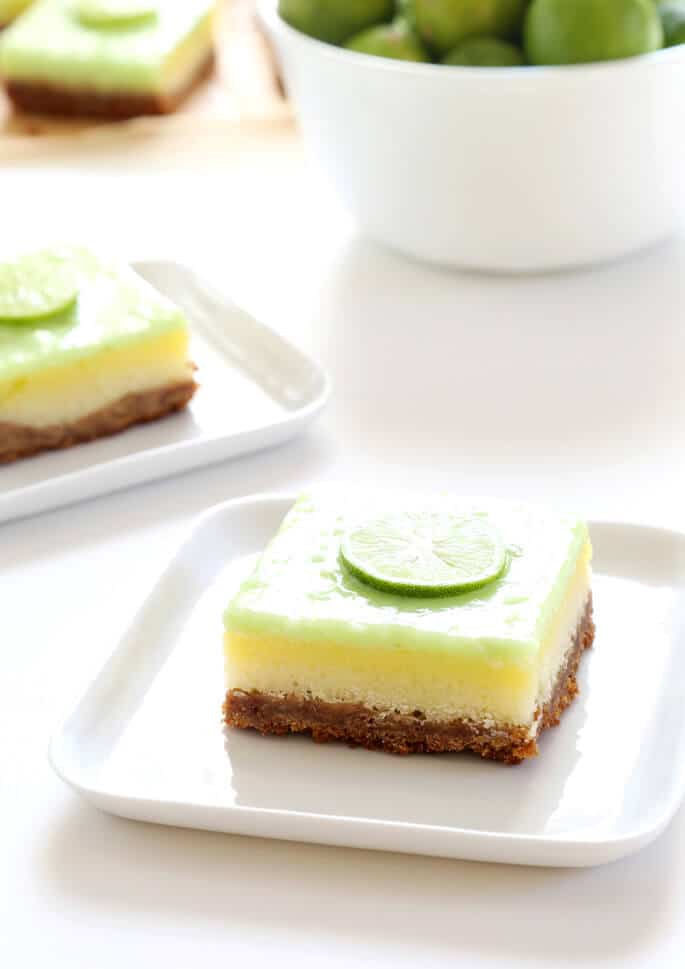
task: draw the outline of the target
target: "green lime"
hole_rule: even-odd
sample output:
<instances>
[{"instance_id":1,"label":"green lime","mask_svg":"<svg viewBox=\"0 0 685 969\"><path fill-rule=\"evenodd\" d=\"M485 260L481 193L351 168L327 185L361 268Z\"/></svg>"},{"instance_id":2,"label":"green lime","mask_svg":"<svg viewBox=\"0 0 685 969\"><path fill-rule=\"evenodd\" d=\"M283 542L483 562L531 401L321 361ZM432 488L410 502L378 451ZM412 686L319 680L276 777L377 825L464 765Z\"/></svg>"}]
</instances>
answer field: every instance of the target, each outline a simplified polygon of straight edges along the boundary
<instances>
[{"instance_id":1,"label":"green lime","mask_svg":"<svg viewBox=\"0 0 685 969\"><path fill-rule=\"evenodd\" d=\"M131 24L154 17L157 12L157 3L152 0L76 0L76 9L80 20L86 25L96 27L106 27Z\"/></svg>"},{"instance_id":2,"label":"green lime","mask_svg":"<svg viewBox=\"0 0 685 969\"><path fill-rule=\"evenodd\" d=\"M390 514L365 522L354 528L345 536L340 551L343 564L362 582L384 591L408 596L429 597L452 595L474 589L489 583L501 574L506 564L506 550L496 529L481 517L438 512L420 511Z\"/></svg>"},{"instance_id":3,"label":"green lime","mask_svg":"<svg viewBox=\"0 0 685 969\"><path fill-rule=\"evenodd\" d=\"M67 262L54 252L44 251L26 255L12 262L0 263L0 322L31 322L55 315L73 304L78 294L77 281Z\"/></svg>"},{"instance_id":4,"label":"green lime","mask_svg":"<svg viewBox=\"0 0 685 969\"><path fill-rule=\"evenodd\" d=\"M424 42L441 57L446 56L462 40L471 36L489 35L510 39L519 36L528 0L414 0L417 29Z\"/></svg>"},{"instance_id":5,"label":"green lime","mask_svg":"<svg viewBox=\"0 0 685 969\"><path fill-rule=\"evenodd\" d=\"M290 25L308 35L333 44L342 44L364 29L382 22L391 20L395 11L394 0L279 0L279 14Z\"/></svg>"},{"instance_id":6,"label":"green lime","mask_svg":"<svg viewBox=\"0 0 685 969\"><path fill-rule=\"evenodd\" d=\"M653 0L547 0L533 0L526 18L524 34L526 55L529 62L538 65L555 65L604 61L634 56L656 50L662 46L663 34L660 20Z\"/></svg>"},{"instance_id":7,"label":"green lime","mask_svg":"<svg viewBox=\"0 0 685 969\"><path fill-rule=\"evenodd\" d=\"M668 47L675 46L685 43L685 0L659 0L658 9L664 33L664 45Z\"/></svg>"},{"instance_id":8,"label":"green lime","mask_svg":"<svg viewBox=\"0 0 685 969\"><path fill-rule=\"evenodd\" d=\"M400 17L390 24L381 24L367 29L356 35L345 44L346 48L361 53L395 59L418 62L428 62L430 59L421 41L411 28L405 19Z\"/></svg>"},{"instance_id":9,"label":"green lime","mask_svg":"<svg viewBox=\"0 0 685 969\"><path fill-rule=\"evenodd\" d=\"M405 18L410 27L415 31L417 30L415 4L415 0L396 0L396 11L398 16Z\"/></svg>"},{"instance_id":10,"label":"green lime","mask_svg":"<svg viewBox=\"0 0 685 969\"><path fill-rule=\"evenodd\" d=\"M463 41L454 48L443 60L444 65L458 66L503 67L520 66L524 64L524 59L522 51L512 43L495 37L473 37Z\"/></svg>"}]
</instances>

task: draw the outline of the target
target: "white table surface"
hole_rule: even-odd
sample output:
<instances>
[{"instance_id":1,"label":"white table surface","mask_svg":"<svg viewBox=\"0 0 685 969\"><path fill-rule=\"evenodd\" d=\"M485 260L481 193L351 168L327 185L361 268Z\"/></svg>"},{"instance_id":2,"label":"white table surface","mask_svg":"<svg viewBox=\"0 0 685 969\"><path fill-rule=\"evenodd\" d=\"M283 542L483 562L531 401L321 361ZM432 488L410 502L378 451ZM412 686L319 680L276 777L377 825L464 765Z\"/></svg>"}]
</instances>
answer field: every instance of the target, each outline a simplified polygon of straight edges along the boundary
<instances>
[{"instance_id":1,"label":"white table surface","mask_svg":"<svg viewBox=\"0 0 685 969\"><path fill-rule=\"evenodd\" d=\"M102 662L196 513L221 500L263 490L291 490L323 480L393 483L562 501L591 516L644 521L685 530L685 384L685 239L620 264L580 275L519 279L462 276L414 265L357 238L343 214L290 156L277 165L243 164L223 176L214 156L203 178L187 176L179 165L165 177L128 177L136 159L98 160L92 175L75 178L65 160L60 174L2 172L2 240L29 241L41 225L44 237L88 238L117 247L132 257L170 256L191 261L230 288L238 299L317 356L332 374L337 389L326 416L307 436L278 450L0 527L0 966L111 969L148 966L183 969L195 964L297 967L470 967L561 966L682 967L685 956L685 812L655 844L631 859L596 870L535 870L273 842L136 824L101 814L78 800L50 771L45 754L49 733L73 696Z\"/></svg>"}]
</instances>

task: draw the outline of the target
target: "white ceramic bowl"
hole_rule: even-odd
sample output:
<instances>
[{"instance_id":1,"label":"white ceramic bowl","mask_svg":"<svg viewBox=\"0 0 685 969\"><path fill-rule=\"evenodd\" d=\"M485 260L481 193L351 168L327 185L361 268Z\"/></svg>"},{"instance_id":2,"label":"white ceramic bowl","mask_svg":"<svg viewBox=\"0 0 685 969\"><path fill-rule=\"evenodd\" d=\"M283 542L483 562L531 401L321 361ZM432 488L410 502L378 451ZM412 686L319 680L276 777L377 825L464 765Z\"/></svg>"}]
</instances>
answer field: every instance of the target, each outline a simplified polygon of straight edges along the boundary
<instances>
[{"instance_id":1,"label":"white ceramic bowl","mask_svg":"<svg viewBox=\"0 0 685 969\"><path fill-rule=\"evenodd\" d=\"M681 221L685 188L685 46L620 61L568 67L534 68L450 68L370 57L318 42L289 27L276 13L276 0L260 0L260 14L277 50L307 144L364 232L380 241L420 259L443 264L507 272L534 271L590 264L611 259L648 245L671 235Z\"/></svg>"}]
</instances>

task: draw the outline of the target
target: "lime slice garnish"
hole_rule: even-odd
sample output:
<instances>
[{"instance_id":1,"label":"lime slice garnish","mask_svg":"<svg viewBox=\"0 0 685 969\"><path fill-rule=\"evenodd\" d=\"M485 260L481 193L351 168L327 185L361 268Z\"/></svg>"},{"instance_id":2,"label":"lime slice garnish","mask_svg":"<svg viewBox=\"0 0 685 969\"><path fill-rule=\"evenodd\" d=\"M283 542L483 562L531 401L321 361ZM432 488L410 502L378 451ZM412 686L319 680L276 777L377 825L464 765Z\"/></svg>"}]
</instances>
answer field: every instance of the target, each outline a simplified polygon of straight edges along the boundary
<instances>
[{"instance_id":1,"label":"lime slice garnish","mask_svg":"<svg viewBox=\"0 0 685 969\"><path fill-rule=\"evenodd\" d=\"M9 322L35 321L52 316L66 309L73 304L78 294L78 282L68 262L53 252L44 251L26 255L12 262L0 263L0 321Z\"/></svg>"},{"instance_id":2,"label":"lime slice garnish","mask_svg":"<svg viewBox=\"0 0 685 969\"><path fill-rule=\"evenodd\" d=\"M105 27L129 24L148 19L156 15L158 6L155 0L76 0L76 9L79 19L88 26Z\"/></svg>"},{"instance_id":3,"label":"lime slice garnish","mask_svg":"<svg viewBox=\"0 0 685 969\"><path fill-rule=\"evenodd\" d=\"M350 530L343 540L340 551L343 562L360 581L384 591L410 596L446 596L478 588L497 578L506 565L506 550L498 532L487 520L477 516L419 511L389 514L363 523Z\"/></svg>"}]
</instances>

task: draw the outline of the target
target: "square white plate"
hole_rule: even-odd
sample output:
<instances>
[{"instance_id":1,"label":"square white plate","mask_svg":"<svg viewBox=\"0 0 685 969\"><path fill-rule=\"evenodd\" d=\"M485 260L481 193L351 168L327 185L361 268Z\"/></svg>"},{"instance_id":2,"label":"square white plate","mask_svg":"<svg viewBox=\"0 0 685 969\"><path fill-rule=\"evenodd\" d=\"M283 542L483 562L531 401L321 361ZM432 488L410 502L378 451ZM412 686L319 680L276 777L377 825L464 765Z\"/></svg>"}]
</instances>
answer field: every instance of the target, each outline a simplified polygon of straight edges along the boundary
<instances>
[{"instance_id":1,"label":"square white plate","mask_svg":"<svg viewBox=\"0 0 685 969\"><path fill-rule=\"evenodd\" d=\"M335 745L320 746L303 737L264 738L252 732L223 731L221 721L223 691L222 612L242 576L278 526L293 497L265 496L230 502L206 512L151 594L121 644L53 739L50 758L56 772L92 803L107 811L135 819L268 837L510 863L580 866L600 864L633 852L656 837L670 821L685 792L685 599L685 537L672 532L622 524L594 523L596 644L582 664L580 696L564 716L560 727L543 736L540 757L513 769L465 755L398 757Z\"/></svg>"},{"instance_id":2,"label":"square white plate","mask_svg":"<svg viewBox=\"0 0 685 969\"><path fill-rule=\"evenodd\" d=\"M191 353L198 367L199 389L187 410L96 442L0 466L0 522L104 494L281 443L301 431L320 412L330 392L328 377L310 358L221 295L186 266L171 262L143 262L134 264L134 270L185 310L192 330Z\"/></svg>"}]
</instances>

